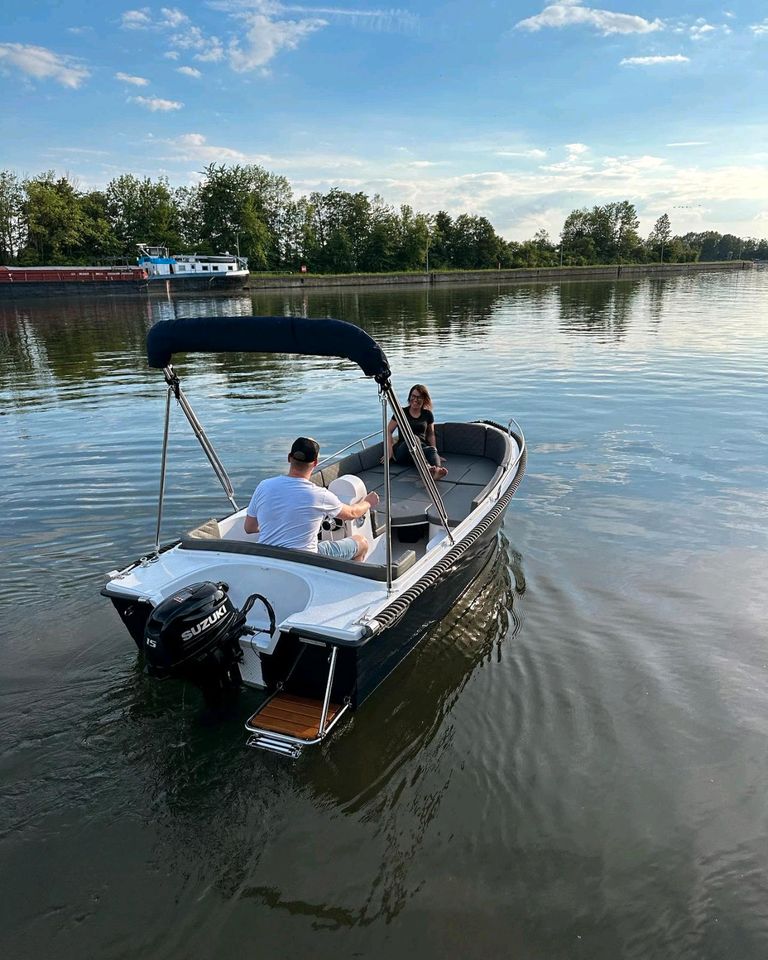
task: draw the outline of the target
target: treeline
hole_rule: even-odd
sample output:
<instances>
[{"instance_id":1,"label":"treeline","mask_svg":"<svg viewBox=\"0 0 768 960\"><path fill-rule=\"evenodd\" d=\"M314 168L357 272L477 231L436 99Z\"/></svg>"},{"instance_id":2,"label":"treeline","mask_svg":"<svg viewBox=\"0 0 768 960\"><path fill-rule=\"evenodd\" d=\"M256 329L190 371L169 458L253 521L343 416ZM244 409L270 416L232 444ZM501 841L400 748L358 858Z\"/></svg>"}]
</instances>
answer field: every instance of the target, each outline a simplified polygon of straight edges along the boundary
<instances>
[{"instance_id":1,"label":"treeline","mask_svg":"<svg viewBox=\"0 0 768 960\"><path fill-rule=\"evenodd\" d=\"M334 189L296 198L287 179L255 165L210 165L204 169L202 182L193 187L172 187L166 178L139 178L128 173L111 180L104 190L82 191L72 179L50 171L24 180L11 171L0 171L0 263L7 265L86 264L120 259L133 263L138 243L165 245L174 253L239 253L248 258L251 270L331 273L485 269L627 262L679 262L741 258L768 259L768 242L710 232L673 236L668 215L659 218L647 239L640 238L636 208L627 201L574 211L567 217L557 241L541 230L531 240L516 242L503 240L486 217L464 214L452 217L443 210L434 215L415 212L408 204L395 208L380 197Z\"/></svg>"}]
</instances>

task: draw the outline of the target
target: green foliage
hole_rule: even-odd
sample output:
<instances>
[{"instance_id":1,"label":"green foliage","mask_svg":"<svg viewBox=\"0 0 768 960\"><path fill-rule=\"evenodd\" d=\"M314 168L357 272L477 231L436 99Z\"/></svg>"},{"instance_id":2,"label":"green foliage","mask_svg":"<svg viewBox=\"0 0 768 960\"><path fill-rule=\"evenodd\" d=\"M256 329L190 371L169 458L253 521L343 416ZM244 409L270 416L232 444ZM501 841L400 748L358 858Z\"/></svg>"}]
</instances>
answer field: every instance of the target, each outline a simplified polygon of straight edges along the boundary
<instances>
[{"instance_id":1,"label":"green foliage","mask_svg":"<svg viewBox=\"0 0 768 960\"><path fill-rule=\"evenodd\" d=\"M86 234L85 216L76 186L66 177L57 178L52 170L24 182L25 198L22 205L22 216L26 229L25 243L19 255L20 262L28 264L58 264L76 261Z\"/></svg>"},{"instance_id":2,"label":"green foliage","mask_svg":"<svg viewBox=\"0 0 768 960\"><path fill-rule=\"evenodd\" d=\"M114 236L114 243L125 256L135 256L138 243L159 244L175 248L179 247L181 240L181 215L174 196L166 178L161 178L154 182L147 178L140 179L130 174L114 178L106 187L107 214Z\"/></svg>"},{"instance_id":3,"label":"green foliage","mask_svg":"<svg viewBox=\"0 0 768 960\"><path fill-rule=\"evenodd\" d=\"M9 171L0 171L0 264L6 265L15 261L23 240L24 233L23 222L24 187L17 175Z\"/></svg>"},{"instance_id":4,"label":"green foliage","mask_svg":"<svg viewBox=\"0 0 768 960\"><path fill-rule=\"evenodd\" d=\"M42 264L87 263L108 257L134 260L139 243L160 244L174 252L237 253L247 257L252 270L278 273L306 268L313 273L422 272L426 270L474 270L521 267L527 268L637 262L676 262L743 258L768 259L768 240L743 239L710 231L673 236L668 214L659 217L645 243L638 236L638 218L634 205L627 200L572 211L565 219L558 244L543 229L524 242L506 242L485 217L463 213L454 218L444 210L429 216L404 205L396 209L380 197L335 188L296 199L287 180L256 165L209 164L196 186L172 188L163 176L155 180L125 174L111 180L104 191L81 191L73 181L49 171L22 182L12 171L0 171L0 263Z\"/></svg>"},{"instance_id":5,"label":"green foliage","mask_svg":"<svg viewBox=\"0 0 768 960\"><path fill-rule=\"evenodd\" d=\"M585 209L575 210L566 218L561 235L561 242L564 253L564 262L578 265L594 263L614 263L642 261L643 257L642 245L638 232L639 222L634 205L626 201Z\"/></svg>"}]
</instances>

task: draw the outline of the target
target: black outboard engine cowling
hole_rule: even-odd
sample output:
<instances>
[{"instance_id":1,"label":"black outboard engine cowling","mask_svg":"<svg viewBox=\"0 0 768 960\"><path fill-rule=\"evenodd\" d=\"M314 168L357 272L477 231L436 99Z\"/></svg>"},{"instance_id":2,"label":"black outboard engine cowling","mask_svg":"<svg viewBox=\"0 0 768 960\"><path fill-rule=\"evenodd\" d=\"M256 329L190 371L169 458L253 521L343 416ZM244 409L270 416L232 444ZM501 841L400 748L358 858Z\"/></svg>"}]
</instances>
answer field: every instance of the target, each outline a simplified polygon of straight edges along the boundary
<instances>
[{"instance_id":1,"label":"black outboard engine cowling","mask_svg":"<svg viewBox=\"0 0 768 960\"><path fill-rule=\"evenodd\" d=\"M200 688L209 708L220 709L235 699L241 683L238 664L242 659L239 638L246 631L245 622L246 607L242 612L236 609L228 595L228 586L223 583L204 582L184 587L154 608L148 619L144 634L144 650L147 673L159 679L175 678L190 681Z\"/></svg>"}]
</instances>

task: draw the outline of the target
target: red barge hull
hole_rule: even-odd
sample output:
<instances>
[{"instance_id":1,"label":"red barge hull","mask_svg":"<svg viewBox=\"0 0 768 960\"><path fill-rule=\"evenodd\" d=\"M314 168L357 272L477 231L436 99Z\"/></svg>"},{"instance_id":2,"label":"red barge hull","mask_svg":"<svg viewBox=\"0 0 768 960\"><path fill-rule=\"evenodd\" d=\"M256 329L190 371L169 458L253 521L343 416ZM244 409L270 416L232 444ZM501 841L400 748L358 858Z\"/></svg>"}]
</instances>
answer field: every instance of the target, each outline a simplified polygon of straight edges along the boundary
<instances>
[{"instance_id":1,"label":"red barge hull","mask_svg":"<svg viewBox=\"0 0 768 960\"><path fill-rule=\"evenodd\" d=\"M27 296L57 296L107 292L128 295L147 293L148 279L147 271L139 267L124 266L112 267L85 267L63 266L59 267L0 267L0 298L13 298Z\"/></svg>"}]
</instances>

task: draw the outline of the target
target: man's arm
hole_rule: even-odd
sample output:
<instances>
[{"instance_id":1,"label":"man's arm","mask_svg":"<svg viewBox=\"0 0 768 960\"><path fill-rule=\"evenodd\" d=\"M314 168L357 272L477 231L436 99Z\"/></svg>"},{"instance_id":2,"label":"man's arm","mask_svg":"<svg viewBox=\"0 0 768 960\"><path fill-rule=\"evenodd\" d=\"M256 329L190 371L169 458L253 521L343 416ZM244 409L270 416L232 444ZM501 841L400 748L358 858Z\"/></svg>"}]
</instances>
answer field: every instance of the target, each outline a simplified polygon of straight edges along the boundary
<instances>
[{"instance_id":1,"label":"man's arm","mask_svg":"<svg viewBox=\"0 0 768 960\"><path fill-rule=\"evenodd\" d=\"M245 533L250 534L254 534L259 532L259 526L258 522L256 518L246 514L244 522L244 527Z\"/></svg>"},{"instance_id":2,"label":"man's arm","mask_svg":"<svg viewBox=\"0 0 768 960\"><path fill-rule=\"evenodd\" d=\"M379 496L375 491L370 493L359 502L351 505L344 504L341 509L336 515L336 519L344 521L356 519L362 516L379 503Z\"/></svg>"}]
</instances>

